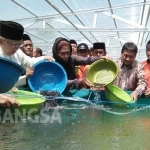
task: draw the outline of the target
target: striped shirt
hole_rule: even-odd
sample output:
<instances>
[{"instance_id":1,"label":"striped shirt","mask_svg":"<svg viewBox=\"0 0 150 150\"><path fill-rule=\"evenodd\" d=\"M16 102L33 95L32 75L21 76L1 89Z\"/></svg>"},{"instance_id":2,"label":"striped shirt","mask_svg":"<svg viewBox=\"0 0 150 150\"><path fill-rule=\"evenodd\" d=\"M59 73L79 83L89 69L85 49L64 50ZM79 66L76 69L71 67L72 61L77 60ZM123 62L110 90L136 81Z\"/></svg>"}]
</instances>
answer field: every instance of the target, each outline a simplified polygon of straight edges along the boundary
<instances>
[{"instance_id":1,"label":"striped shirt","mask_svg":"<svg viewBox=\"0 0 150 150\"><path fill-rule=\"evenodd\" d=\"M135 91L139 96L143 94L147 88L147 82L144 77L144 72L143 67L139 62L135 60L130 66L126 66L121 60L122 59L118 59L114 61L117 63L117 64L119 68L119 72L117 77L114 82L114 86L115 85L119 87L124 90L133 91Z\"/></svg>"}]
</instances>

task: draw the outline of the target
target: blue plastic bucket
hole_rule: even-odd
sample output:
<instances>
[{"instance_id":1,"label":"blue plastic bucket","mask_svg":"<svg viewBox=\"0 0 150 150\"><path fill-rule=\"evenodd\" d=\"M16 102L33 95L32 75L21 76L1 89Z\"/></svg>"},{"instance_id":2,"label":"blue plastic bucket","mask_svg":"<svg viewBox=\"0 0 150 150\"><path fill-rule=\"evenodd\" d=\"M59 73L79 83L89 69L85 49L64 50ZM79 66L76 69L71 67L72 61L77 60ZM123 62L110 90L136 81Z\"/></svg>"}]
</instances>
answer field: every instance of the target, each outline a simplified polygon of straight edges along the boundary
<instances>
[{"instance_id":1,"label":"blue plastic bucket","mask_svg":"<svg viewBox=\"0 0 150 150\"><path fill-rule=\"evenodd\" d=\"M40 90L55 90L61 93L63 92L67 84L67 76L66 72L62 66L58 63L53 61L54 62L50 62L46 60L44 60L39 62L34 65L35 71L34 69L34 74L28 78L28 83L32 91L37 93Z\"/></svg>"},{"instance_id":2,"label":"blue plastic bucket","mask_svg":"<svg viewBox=\"0 0 150 150\"><path fill-rule=\"evenodd\" d=\"M25 70L23 67L16 63L8 59L1 57L0 58L0 71L1 69L0 78L0 93L4 93L9 91L15 84L18 80L21 75L22 74L26 71Z\"/></svg>"}]
</instances>

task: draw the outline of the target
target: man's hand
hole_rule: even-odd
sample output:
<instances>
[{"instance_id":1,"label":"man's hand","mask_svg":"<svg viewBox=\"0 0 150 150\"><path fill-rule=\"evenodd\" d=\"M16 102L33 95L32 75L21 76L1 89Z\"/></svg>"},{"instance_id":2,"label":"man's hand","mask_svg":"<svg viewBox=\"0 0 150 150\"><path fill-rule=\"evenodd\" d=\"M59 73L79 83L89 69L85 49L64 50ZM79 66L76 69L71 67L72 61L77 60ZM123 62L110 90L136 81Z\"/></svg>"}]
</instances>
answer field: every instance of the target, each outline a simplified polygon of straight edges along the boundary
<instances>
[{"instance_id":1,"label":"man's hand","mask_svg":"<svg viewBox=\"0 0 150 150\"><path fill-rule=\"evenodd\" d=\"M136 92L135 91L130 94L131 99L136 101L138 98L138 96Z\"/></svg>"},{"instance_id":2,"label":"man's hand","mask_svg":"<svg viewBox=\"0 0 150 150\"><path fill-rule=\"evenodd\" d=\"M88 79L86 78L81 78L80 80L79 78L79 83L82 88L89 88L90 87L90 83Z\"/></svg>"},{"instance_id":3,"label":"man's hand","mask_svg":"<svg viewBox=\"0 0 150 150\"><path fill-rule=\"evenodd\" d=\"M106 61L111 60L112 60L112 58L108 56L101 56L101 59L105 59Z\"/></svg>"},{"instance_id":4,"label":"man's hand","mask_svg":"<svg viewBox=\"0 0 150 150\"><path fill-rule=\"evenodd\" d=\"M26 70L26 74L25 75L27 79L28 77L33 75L34 71L34 68L30 67L29 66Z\"/></svg>"},{"instance_id":5,"label":"man's hand","mask_svg":"<svg viewBox=\"0 0 150 150\"><path fill-rule=\"evenodd\" d=\"M17 100L13 97L8 95L0 94L0 105L5 107L16 106L20 106L20 105Z\"/></svg>"},{"instance_id":6,"label":"man's hand","mask_svg":"<svg viewBox=\"0 0 150 150\"><path fill-rule=\"evenodd\" d=\"M10 90L13 92L17 92L18 89L15 87L14 87Z\"/></svg>"}]
</instances>

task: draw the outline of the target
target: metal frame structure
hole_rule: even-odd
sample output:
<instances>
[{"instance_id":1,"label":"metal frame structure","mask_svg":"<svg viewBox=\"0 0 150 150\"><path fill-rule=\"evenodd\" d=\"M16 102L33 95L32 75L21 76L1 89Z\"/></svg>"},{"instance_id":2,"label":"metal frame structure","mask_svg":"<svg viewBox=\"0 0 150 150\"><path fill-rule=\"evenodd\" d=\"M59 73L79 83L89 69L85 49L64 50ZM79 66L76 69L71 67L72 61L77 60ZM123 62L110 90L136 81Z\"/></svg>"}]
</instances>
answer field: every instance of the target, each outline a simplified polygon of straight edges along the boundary
<instances>
[{"instance_id":1,"label":"metal frame structure","mask_svg":"<svg viewBox=\"0 0 150 150\"><path fill-rule=\"evenodd\" d=\"M146 59L145 51L145 47L147 42L150 38L149 31L150 33L150 27L149 29L150 21L149 17L150 15L150 0L128 0L124 2L124 0L96 0L92 4L92 0L82 0L84 1L76 0L42 0L38 1L34 0L1 0L3 5L0 6L1 20L10 20L15 21L21 23L24 27L26 33L30 35L33 41L35 47L39 47L43 49L45 53L51 53L52 46L55 40L59 35L68 39L75 39L79 45L82 41L86 43L90 46L95 42L105 42L106 44L108 55L111 55L113 57L119 57L121 48L125 42L130 41L134 42L139 47L139 52L137 58L140 61ZM5 16L2 12L5 7ZM43 15L44 11L50 12L48 13ZM12 10L17 10L18 15ZM13 15L13 17L10 16L10 11ZM41 8L42 3L45 7ZM52 32L53 37L49 36Z\"/></svg>"}]
</instances>

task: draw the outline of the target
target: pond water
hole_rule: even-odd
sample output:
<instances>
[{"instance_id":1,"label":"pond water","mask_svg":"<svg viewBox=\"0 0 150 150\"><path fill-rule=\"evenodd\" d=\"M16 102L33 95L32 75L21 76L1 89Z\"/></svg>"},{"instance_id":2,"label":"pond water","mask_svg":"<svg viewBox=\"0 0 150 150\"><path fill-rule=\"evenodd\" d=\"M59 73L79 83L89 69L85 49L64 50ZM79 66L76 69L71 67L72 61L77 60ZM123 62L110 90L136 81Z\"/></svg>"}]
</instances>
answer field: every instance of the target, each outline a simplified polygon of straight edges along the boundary
<instances>
[{"instance_id":1,"label":"pond water","mask_svg":"<svg viewBox=\"0 0 150 150\"><path fill-rule=\"evenodd\" d=\"M116 150L149 150L150 144L149 140L150 138L150 108L148 107L133 108L119 107L97 105L77 104L74 103L70 104L59 106L55 108L50 108L44 109L35 114L29 115L25 118L17 120L13 117L8 116L6 120L1 116L0 131L0 150L38 150L36 149L43 150L49 149L56 150ZM11 117L11 121L9 120Z\"/></svg>"}]
</instances>

